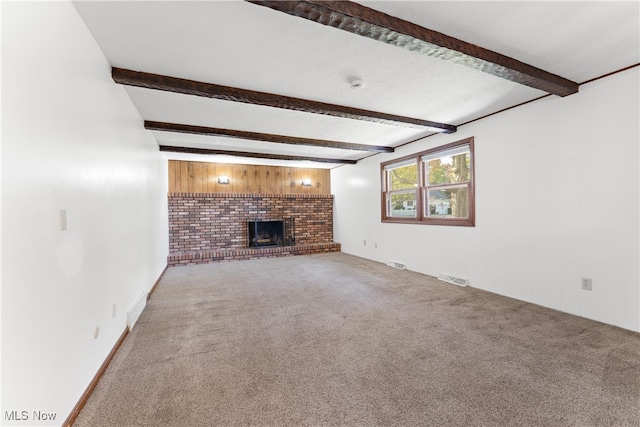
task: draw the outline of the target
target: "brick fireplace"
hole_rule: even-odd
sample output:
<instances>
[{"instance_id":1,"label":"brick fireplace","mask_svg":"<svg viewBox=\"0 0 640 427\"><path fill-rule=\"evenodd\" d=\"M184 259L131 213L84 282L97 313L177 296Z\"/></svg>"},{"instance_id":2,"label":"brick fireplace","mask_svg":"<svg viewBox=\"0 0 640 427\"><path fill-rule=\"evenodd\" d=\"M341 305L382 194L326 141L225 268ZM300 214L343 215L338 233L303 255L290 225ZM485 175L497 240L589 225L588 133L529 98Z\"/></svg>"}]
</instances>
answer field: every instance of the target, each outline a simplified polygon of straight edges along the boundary
<instances>
[{"instance_id":1,"label":"brick fireplace","mask_svg":"<svg viewBox=\"0 0 640 427\"><path fill-rule=\"evenodd\" d=\"M340 251L340 244L333 242L333 195L299 194L249 194L227 193L169 193L169 248L168 265L187 265L213 262ZM282 244L259 247L251 246L249 241L248 224L256 221L287 221L293 237Z\"/></svg>"}]
</instances>

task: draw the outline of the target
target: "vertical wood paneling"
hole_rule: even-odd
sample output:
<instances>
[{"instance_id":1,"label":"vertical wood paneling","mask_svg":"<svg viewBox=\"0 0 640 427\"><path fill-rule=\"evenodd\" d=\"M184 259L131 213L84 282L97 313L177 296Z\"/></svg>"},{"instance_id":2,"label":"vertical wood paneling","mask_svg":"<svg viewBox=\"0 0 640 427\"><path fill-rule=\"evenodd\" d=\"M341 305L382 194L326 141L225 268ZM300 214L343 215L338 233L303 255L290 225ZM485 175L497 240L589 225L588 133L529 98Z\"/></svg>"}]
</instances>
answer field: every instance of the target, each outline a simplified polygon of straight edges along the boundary
<instances>
[{"instance_id":1,"label":"vertical wood paneling","mask_svg":"<svg viewBox=\"0 0 640 427\"><path fill-rule=\"evenodd\" d=\"M255 175L256 183L255 183L257 190L259 194L265 194L266 192L266 166L255 166Z\"/></svg>"},{"instance_id":2,"label":"vertical wood paneling","mask_svg":"<svg viewBox=\"0 0 640 427\"><path fill-rule=\"evenodd\" d=\"M271 167L272 168L265 167L265 194L275 194L275 168Z\"/></svg>"},{"instance_id":3,"label":"vertical wood paneling","mask_svg":"<svg viewBox=\"0 0 640 427\"><path fill-rule=\"evenodd\" d=\"M283 168L281 167L275 167L271 169L273 169L274 179L274 193L277 194L283 194L283 182L284 184Z\"/></svg>"},{"instance_id":4,"label":"vertical wood paneling","mask_svg":"<svg viewBox=\"0 0 640 427\"><path fill-rule=\"evenodd\" d=\"M252 165L247 167L249 179L248 181L248 185L245 189L245 192L249 192L250 189L253 189L254 192L259 192L258 181L258 169L257 171L258 166L254 165Z\"/></svg>"},{"instance_id":5,"label":"vertical wood paneling","mask_svg":"<svg viewBox=\"0 0 640 427\"><path fill-rule=\"evenodd\" d=\"M193 183L193 167L194 169L193 163L195 162L188 162L187 165L187 185L186 183L187 192L194 192Z\"/></svg>"},{"instance_id":6,"label":"vertical wood paneling","mask_svg":"<svg viewBox=\"0 0 640 427\"><path fill-rule=\"evenodd\" d=\"M203 186L206 192L211 193L216 192L215 185L217 185L216 172L216 165L213 163L204 163L204 169L203 174L205 177L205 182L203 182Z\"/></svg>"},{"instance_id":7,"label":"vertical wood paneling","mask_svg":"<svg viewBox=\"0 0 640 427\"><path fill-rule=\"evenodd\" d=\"M299 177L299 169L295 168L294 167L291 171L290 176L290 192L293 194L299 191L302 195L303 193L303 187L301 187Z\"/></svg>"},{"instance_id":8,"label":"vertical wood paneling","mask_svg":"<svg viewBox=\"0 0 640 427\"><path fill-rule=\"evenodd\" d=\"M179 162L181 163L180 170L180 184L181 192L189 192L189 162Z\"/></svg>"},{"instance_id":9,"label":"vertical wood paneling","mask_svg":"<svg viewBox=\"0 0 640 427\"><path fill-rule=\"evenodd\" d=\"M244 180L243 173L244 171L239 167L234 167L230 169L230 176L231 182L230 182L232 190L231 192L236 193L243 193L243 178Z\"/></svg>"},{"instance_id":10,"label":"vertical wood paneling","mask_svg":"<svg viewBox=\"0 0 640 427\"><path fill-rule=\"evenodd\" d=\"M190 175L192 182L193 188L191 192L199 193L203 192L202 184L203 174L203 163L199 162L192 162L192 171Z\"/></svg>"},{"instance_id":11,"label":"vertical wood paneling","mask_svg":"<svg viewBox=\"0 0 640 427\"><path fill-rule=\"evenodd\" d=\"M179 164L174 161L169 161L168 184L168 189L169 193L178 192L179 183L175 182L179 179L179 173L176 172L176 169L179 168Z\"/></svg>"},{"instance_id":12,"label":"vertical wood paneling","mask_svg":"<svg viewBox=\"0 0 640 427\"><path fill-rule=\"evenodd\" d=\"M234 175L236 176L235 181L236 179L235 192L238 193L245 193L244 189L248 178L247 175L247 171L245 165L241 165L234 169Z\"/></svg>"},{"instance_id":13,"label":"vertical wood paneling","mask_svg":"<svg viewBox=\"0 0 640 427\"><path fill-rule=\"evenodd\" d=\"M256 186L259 194L264 194L266 189L265 183L266 175L266 167L264 166L257 166L255 167L256 171L255 175L256 181Z\"/></svg>"},{"instance_id":14,"label":"vertical wood paneling","mask_svg":"<svg viewBox=\"0 0 640 427\"><path fill-rule=\"evenodd\" d=\"M171 193L189 192L196 193L230 193L253 194L307 194L330 195L330 171L325 169L296 168L255 165L243 165L170 160L168 164L168 188ZM217 177L227 175L231 182L227 185L218 184ZM305 187L301 185L302 179L311 179L312 183L311 187Z\"/></svg>"},{"instance_id":15,"label":"vertical wood paneling","mask_svg":"<svg viewBox=\"0 0 640 427\"><path fill-rule=\"evenodd\" d=\"M294 194L295 192L295 169L289 168L287 168L286 177L286 181L285 181L287 188L285 193L288 194Z\"/></svg>"}]
</instances>

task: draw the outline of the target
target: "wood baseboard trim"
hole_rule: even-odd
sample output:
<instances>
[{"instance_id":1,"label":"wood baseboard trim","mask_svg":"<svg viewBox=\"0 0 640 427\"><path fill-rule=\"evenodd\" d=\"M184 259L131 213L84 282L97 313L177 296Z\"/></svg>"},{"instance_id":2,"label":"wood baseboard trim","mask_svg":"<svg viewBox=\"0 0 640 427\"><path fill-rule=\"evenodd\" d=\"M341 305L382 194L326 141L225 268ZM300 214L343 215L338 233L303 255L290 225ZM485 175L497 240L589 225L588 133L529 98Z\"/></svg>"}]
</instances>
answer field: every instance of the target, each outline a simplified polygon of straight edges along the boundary
<instances>
[{"instance_id":1,"label":"wood baseboard trim","mask_svg":"<svg viewBox=\"0 0 640 427\"><path fill-rule=\"evenodd\" d=\"M67 418L62 425L64 427L71 427L96 387L100 379L103 375L117 352L124 341L129 332L129 328L127 327L122 334L100 367L98 371Z\"/></svg>"},{"instance_id":2,"label":"wood baseboard trim","mask_svg":"<svg viewBox=\"0 0 640 427\"><path fill-rule=\"evenodd\" d=\"M127 326L124 331L104 361L96 374L65 421L62 425L64 427L71 427L96 387L100 379L103 375L117 352L130 331ZM167 264L147 295L147 300L149 300L168 268L168 264Z\"/></svg>"},{"instance_id":3,"label":"wood baseboard trim","mask_svg":"<svg viewBox=\"0 0 640 427\"><path fill-rule=\"evenodd\" d=\"M147 295L147 301L150 299L153 293L156 289L161 280L166 272L169 266L168 267L168 263L163 270Z\"/></svg>"}]
</instances>

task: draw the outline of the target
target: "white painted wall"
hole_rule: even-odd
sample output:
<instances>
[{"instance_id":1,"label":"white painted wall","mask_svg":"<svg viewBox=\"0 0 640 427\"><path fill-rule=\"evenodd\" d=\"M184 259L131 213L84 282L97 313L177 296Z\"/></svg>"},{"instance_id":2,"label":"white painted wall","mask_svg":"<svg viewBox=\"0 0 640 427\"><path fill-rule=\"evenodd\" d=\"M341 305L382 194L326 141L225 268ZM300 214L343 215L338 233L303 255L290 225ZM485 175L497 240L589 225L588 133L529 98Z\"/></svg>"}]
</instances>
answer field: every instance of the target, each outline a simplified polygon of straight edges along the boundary
<instances>
[{"instance_id":1,"label":"white painted wall","mask_svg":"<svg viewBox=\"0 0 640 427\"><path fill-rule=\"evenodd\" d=\"M434 276L441 272L469 278L471 286L640 332L639 198L640 192L639 72L636 68L581 86L579 94L563 98L551 97L460 127L456 134L429 137L405 147L392 154L378 155L354 165L333 169L331 177L335 201L334 239L341 244L344 252L382 262L393 260L406 262L409 269ZM392 159L465 138L475 136L476 172L476 227L470 228L380 223L380 162ZM581 277L593 278L593 292L581 290Z\"/></svg>"},{"instance_id":2,"label":"white painted wall","mask_svg":"<svg viewBox=\"0 0 640 427\"><path fill-rule=\"evenodd\" d=\"M2 2L2 405L0 416L4 425L59 425L64 421L126 327L126 312L141 293L150 290L166 264L168 249L166 162L150 133L143 129L142 120L124 90L110 79L110 66L70 2ZM35 411L57 414L54 422L39 422L33 417ZM67 211L68 230L58 231L58 213L61 208ZM6 411L18 411L19 423L7 420ZM100 335L93 339L97 327Z\"/></svg>"}]
</instances>

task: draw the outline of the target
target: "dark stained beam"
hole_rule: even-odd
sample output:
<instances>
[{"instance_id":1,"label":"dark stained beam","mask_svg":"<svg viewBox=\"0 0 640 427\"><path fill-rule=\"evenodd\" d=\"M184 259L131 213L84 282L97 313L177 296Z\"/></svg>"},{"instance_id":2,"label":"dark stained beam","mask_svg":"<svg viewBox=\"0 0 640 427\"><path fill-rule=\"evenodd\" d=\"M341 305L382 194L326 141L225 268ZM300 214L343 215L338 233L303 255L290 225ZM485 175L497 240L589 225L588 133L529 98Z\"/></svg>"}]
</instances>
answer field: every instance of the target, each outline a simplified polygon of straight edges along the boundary
<instances>
[{"instance_id":1,"label":"dark stained beam","mask_svg":"<svg viewBox=\"0 0 640 427\"><path fill-rule=\"evenodd\" d=\"M301 0L295 1L245 0L252 3L316 22L403 48L463 65L518 83L560 96L566 96L578 92L578 83L569 80L498 53L420 26L416 24L397 18L350 1Z\"/></svg>"},{"instance_id":2,"label":"dark stained beam","mask_svg":"<svg viewBox=\"0 0 640 427\"><path fill-rule=\"evenodd\" d=\"M304 145L327 148L334 148L363 151L386 152L386 153L395 151L393 147L379 146L359 144L328 140L322 140L261 133L198 126L151 121L145 121L144 125L146 129L150 130L183 133L201 135L227 137L248 140L297 145Z\"/></svg>"},{"instance_id":3,"label":"dark stained beam","mask_svg":"<svg viewBox=\"0 0 640 427\"><path fill-rule=\"evenodd\" d=\"M226 150L221 150L207 149L184 147L180 147L160 145L159 147L160 151L168 152L194 154L213 155L226 155L240 157L293 161L308 161L325 163L346 164L357 164L356 160L322 158L320 158L301 156L297 156L270 154L250 152L246 152Z\"/></svg>"},{"instance_id":4,"label":"dark stained beam","mask_svg":"<svg viewBox=\"0 0 640 427\"><path fill-rule=\"evenodd\" d=\"M118 68L113 67L112 72L112 77L115 82L120 84L151 89L237 102L332 116L384 124L430 130L435 132L452 133L456 131L456 126L419 119L325 103L231 87L161 75Z\"/></svg>"}]
</instances>

